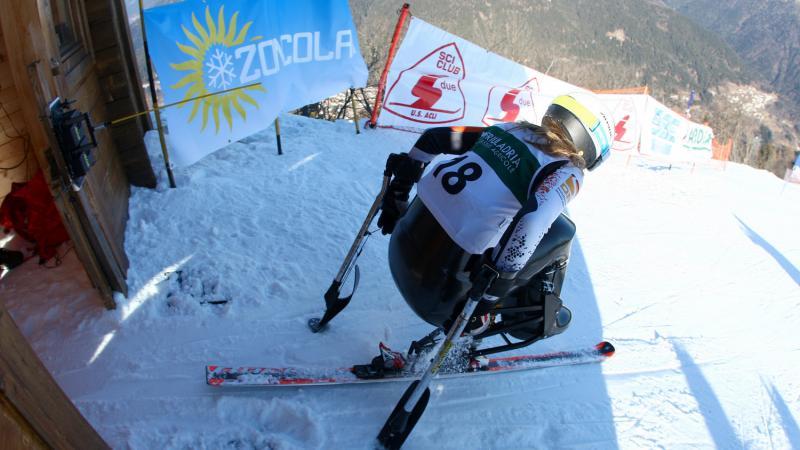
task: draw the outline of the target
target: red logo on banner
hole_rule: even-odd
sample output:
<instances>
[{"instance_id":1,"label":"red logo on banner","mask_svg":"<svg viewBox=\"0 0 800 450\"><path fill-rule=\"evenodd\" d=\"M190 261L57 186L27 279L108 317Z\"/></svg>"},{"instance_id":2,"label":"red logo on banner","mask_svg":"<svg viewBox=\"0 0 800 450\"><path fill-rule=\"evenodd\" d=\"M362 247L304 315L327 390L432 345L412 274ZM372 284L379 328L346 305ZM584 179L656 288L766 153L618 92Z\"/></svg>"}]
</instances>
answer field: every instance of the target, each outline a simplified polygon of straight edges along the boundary
<instances>
[{"instance_id":1,"label":"red logo on banner","mask_svg":"<svg viewBox=\"0 0 800 450\"><path fill-rule=\"evenodd\" d=\"M626 125L631 115L625 115L615 126L615 132L614 141L618 141L622 143L626 143L625 138L628 129L627 129Z\"/></svg>"},{"instance_id":2,"label":"red logo on banner","mask_svg":"<svg viewBox=\"0 0 800 450\"><path fill-rule=\"evenodd\" d=\"M539 86L537 78L534 77L519 87L511 89L501 86L493 86L490 90L488 95L487 108L484 114L482 121L486 126L491 126L497 123L508 122L514 122L521 115L535 117L533 94L539 94Z\"/></svg>"},{"instance_id":3,"label":"red logo on banner","mask_svg":"<svg viewBox=\"0 0 800 450\"><path fill-rule=\"evenodd\" d=\"M638 143L638 138L637 134L639 125L639 120L635 105L632 99L628 98L623 98L617 102L612 113L615 123L613 149L620 151L626 151L635 149Z\"/></svg>"},{"instance_id":4,"label":"red logo on banner","mask_svg":"<svg viewBox=\"0 0 800 450\"><path fill-rule=\"evenodd\" d=\"M456 43L451 43L438 48L424 57L414 65L402 71L387 93L385 110L411 121L422 123L440 124L458 121L464 117L466 102L461 87L461 82L465 76L464 62Z\"/></svg>"}]
</instances>

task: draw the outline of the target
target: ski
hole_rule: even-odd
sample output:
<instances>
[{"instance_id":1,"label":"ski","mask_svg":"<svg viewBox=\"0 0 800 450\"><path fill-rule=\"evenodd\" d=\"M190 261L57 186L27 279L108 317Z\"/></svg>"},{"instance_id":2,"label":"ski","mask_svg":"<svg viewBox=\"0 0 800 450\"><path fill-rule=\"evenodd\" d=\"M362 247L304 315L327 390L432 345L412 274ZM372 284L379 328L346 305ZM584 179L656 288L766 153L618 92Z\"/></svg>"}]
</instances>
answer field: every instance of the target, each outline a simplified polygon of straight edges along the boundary
<instances>
[{"instance_id":1,"label":"ski","mask_svg":"<svg viewBox=\"0 0 800 450\"><path fill-rule=\"evenodd\" d=\"M363 368L368 366L326 369L322 368L272 367L207 365L206 370L206 383L212 386L284 386L361 384L381 382L415 381L420 375L412 371L389 372L374 378L361 378L356 375L357 368ZM570 351L490 358L478 367L469 368L465 363L462 367L442 366L436 378L452 378L495 373L504 373L563 366L588 364L601 362L614 355L615 349L611 343L603 341L591 347Z\"/></svg>"}]
</instances>

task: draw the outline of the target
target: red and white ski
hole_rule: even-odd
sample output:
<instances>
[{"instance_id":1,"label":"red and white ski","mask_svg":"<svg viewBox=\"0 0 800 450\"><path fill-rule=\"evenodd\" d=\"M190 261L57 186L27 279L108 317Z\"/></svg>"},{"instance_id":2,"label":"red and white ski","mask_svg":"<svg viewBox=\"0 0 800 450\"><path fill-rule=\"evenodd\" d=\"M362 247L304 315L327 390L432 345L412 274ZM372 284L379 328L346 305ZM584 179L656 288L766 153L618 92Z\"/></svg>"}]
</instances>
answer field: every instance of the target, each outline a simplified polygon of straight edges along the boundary
<instances>
[{"instance_id":1,"label":"red and white ski","mask_svg":"<svg viewBox=\"0 0 800 450\"><path fill-rule=\"evenodd\" d=\"M381 378L358 378L353 371L353 367L328 369L320 368L274 367L265 367L249 366L231 367L220 365L208 365L206 369L206 383L213 386L279 386L355 384L403 381L409 382L417 379L420 375L409 371L384 374ZM437 378L452 378L494 373L502 373L572 365L577 365L603 362L615 353L614 345L604 341L596 345L578 350L516 356L490 358L477 368L469 369L458 369L443 366L438 373Z\"/></svg>"}]
</instances>

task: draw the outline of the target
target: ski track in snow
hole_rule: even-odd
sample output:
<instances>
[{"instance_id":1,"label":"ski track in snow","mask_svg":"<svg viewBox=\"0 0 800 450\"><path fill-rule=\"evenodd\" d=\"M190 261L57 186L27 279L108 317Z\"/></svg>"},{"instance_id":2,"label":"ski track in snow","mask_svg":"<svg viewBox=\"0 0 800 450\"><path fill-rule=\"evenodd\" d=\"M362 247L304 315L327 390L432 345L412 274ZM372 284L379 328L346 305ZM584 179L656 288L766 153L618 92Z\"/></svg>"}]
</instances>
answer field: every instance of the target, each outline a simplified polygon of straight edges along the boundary
<instances>
[{"instance_id":1,"label":"ski track in snow","mask_svg":"<svg viewBox=\"0 0 800 450\"><path fill-rule=\"evenodd\" d=\"M310 334L305 321L323 311L323 296L380 187L385 158L391 152L408 151L418 135L386 130L366 130L355 136L352 122L329 123L285 114L281 119L285 155L278 157L271 129L228 147L192 166L175 170L177 189L169 189L155 135L147 136L160 186L154 190L133 188L126 234L129 292L114 311L106 311L87 295L62 296L88 288L85 281L47 279L51 275L29 262L4 279L0 291L16 321L67 394L112 447L123 449L371 449L380 428L406 387L403 383L332 387L221 389L204 385L205 364L339 367L369 361L381 340L399 350L430 331L398 295L386 264L387 238L378 232L370 238L361 257L362 283L351 304L324 333ZM800 343L796 324L800 322L800 189L765 172L732 163L723 170L699 167L694 170L620 156L586 177L586 186L568 210L579 228L562 297L576 315L569 331L518 353L556 351L608 339L618 347L616 356L602 365L579 366L434 382L430 404L404 448L582 449L645 448L800 448L800 377ZM14 302L15 281L28 277L41 280L41 302ZM64 264L79 264L70 254Z\"/></svg>"}]
</instances>

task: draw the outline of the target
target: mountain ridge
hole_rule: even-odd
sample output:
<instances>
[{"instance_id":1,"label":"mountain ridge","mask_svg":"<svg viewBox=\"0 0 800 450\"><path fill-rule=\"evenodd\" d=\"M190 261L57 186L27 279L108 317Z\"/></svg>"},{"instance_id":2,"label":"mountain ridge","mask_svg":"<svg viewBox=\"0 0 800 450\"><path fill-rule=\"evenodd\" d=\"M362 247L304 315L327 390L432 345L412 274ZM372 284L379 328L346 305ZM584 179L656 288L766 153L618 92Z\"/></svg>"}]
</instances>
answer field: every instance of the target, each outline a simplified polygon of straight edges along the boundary
<instances>
[{"instance_id":1,"label":"mountain ridge","mask_svg":"<svg viewBox=\"0 0 800 450\"><path fill-rule=\"evenodd\" d=\"M767 1L745 0L731 0L722 3L706 0L666 0L671 6L697 23L717 33L749 64L770 84L775 91L788 97L793 103L800 103L800 2L793 0L771 0Z\"/></svg>"}]
</instances>

